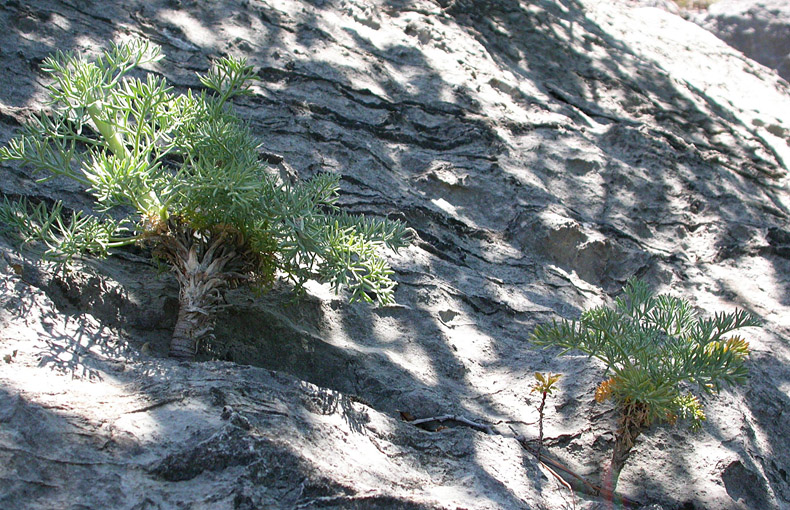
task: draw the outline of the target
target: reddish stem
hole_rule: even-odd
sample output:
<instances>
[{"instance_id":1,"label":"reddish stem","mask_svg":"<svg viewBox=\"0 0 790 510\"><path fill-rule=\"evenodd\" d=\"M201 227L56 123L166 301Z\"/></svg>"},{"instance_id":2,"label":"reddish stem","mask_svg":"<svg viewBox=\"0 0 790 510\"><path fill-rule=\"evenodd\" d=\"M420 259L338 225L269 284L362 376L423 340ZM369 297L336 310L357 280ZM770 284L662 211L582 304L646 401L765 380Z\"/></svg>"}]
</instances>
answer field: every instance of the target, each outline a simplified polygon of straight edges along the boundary
<instances>
[{"instance_id":1,"label":"reddish stem","mask_svg":"<svg viewBox=\"0 0 790 510\"><path fill-rule=\"evenodd\" d=\"M536 455L539 461L541 458L541 452L543 444L543 440L544 436L543 427L544 409L548 391L542 391L542 399L541 403L539 407L539 437L537 454Z\"/></svg>"}]
</instances>

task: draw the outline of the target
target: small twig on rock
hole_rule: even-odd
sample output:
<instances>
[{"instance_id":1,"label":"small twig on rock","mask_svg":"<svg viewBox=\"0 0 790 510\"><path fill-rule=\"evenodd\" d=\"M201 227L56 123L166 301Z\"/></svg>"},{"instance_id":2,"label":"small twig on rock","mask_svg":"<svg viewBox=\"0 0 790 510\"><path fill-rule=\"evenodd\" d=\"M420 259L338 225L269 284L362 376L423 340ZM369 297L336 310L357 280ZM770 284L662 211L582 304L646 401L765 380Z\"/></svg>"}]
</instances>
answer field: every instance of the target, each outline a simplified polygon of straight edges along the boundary
<instances>
[{"instance_id":1,"label":"small twig on rock","mask_svg":"<svg viewBox=\"0 0 790 510\"><path fill-rule=\"evenodd\" d=\"M130 411L127 411L123 414L131 414L135 413L146 412L166 405L175 402L179 401L183 399L183 397L170 397L162 400L140 408L134 409Z\"/></svg>"},{"instance_id":2,"label":"small twig on rock","mask_svg":"<svg viewBox=\"0 0 790 510\"><path fill-rule=\"evenodd\" d=\"M20 482L33 485L37 485L48 488L62 489L62 486L53 484L38 480L28 479L23 478L19 477L15 478L11 477L0 476L0 481L16 482Z\"/></svg>"},{"instance_id":3,"label":"small twig on rock","mask_svg":"<svg viewBox=\"0 0 790 510\"><path fill-rule=\"evenodd\" d=\"M517 424L529 426L530 425L534 425L538 423L538 421L528 422L527 422L520 420L499 420L495 422L492 422L493 425L508 424L508 425Z\"/></svg>"},{"instance_id":4,"label":"small twig on rock","mask_svg":"<svg viewBox=\"0 0 790 510\"><path fill-rule=\"evenodd\" d=\"M560 484L568 489L571 494L572 502L574 510L575 510L576 506L575 501L575 493L571 485L555 471L551 467L544 463L545 462L540 461L540 463L543 467L545 469L553 476L557 479Z\"/></svg>"},{"instance_id":5,"label":"small twig on rock","mask_svg":"<svg viewBox=\"0 0 790 510\"><path fill-rule=\"evenodd\" d=\"M338 503L342 502L349 503L356 503L363 502L367 500L372 500L383 495L379 490L371 490L366 493L358 494L340 494L336 495L315 497L301 503L297 503L294 508L298 509L305 508L314 508L318 504L322 506L333 503Z\"/></svg>"},{"instance_id":6,"label":"small twig on rock","mask_svg":"<svg viewBox=\"0 0 790 510\"><path fill-rule=\"evenodd\" d=\"M88 461L72 460L60 458L54 458L38 454L34 452L22 448L18 448L0 445L0 450L4 450L17 453L15 454L23 453L32 457L45 461L60 464L80 466L96 466L105 465L122 466L126 464L121 462L103 461Z\"/></svg>"},{"instance_id":7,"label":"small twig on rock","mask_svg":"<svg viewBox=\"0 0 790 510\"><path fill-rule=\"evenodd\" d=\"M489 425L477 422L460 415L451 415L444 415L433 417L424 418L412 420L407 423L418 426L422 424L437 421L435 422L455 421L490 435L495 435L492 429Z\"/></svg>"}]
</instances>

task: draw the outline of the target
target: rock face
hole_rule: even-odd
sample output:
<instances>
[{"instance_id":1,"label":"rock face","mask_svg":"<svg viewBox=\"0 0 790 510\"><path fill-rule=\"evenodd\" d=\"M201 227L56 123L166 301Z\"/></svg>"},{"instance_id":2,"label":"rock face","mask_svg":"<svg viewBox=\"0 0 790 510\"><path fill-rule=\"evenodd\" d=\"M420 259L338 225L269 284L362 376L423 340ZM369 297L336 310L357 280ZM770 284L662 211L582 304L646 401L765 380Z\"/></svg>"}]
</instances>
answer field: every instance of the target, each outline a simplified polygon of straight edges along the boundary
<instances>
[{"instance_id":1,"label":"rock face","mask_svg":"<svg viewBox=\"0 0 790 510\"><path fill-rule=\"evenodd\" d=\"M352 212L400 217L418 233L414 245L391 258L398 279L397 306L379 309L349 303L317 284L297 303L284 283L260 298L240 288L232 293L204 362L178 363L163 357L176 312L177 288L169 274L157 272L144 249L124 251L106 261L86 261L65 275L38 261L35 251L0 242L0 507L6 509L335 508L426 509L607 508L607 502L563 486L512 436L537 437L537 397L529 393L533 371L562 372L560 387L545 409L547 453L594 482L611 452L616 417L610 406L594 403L594 388L604 378L601 365L583 356L556 357L527 344L534 325L610 301L630 275L695 302L702 314L743 307L764 318L765 328L746 332L753 350L750 383L705 400L708 421L698 434L681 427L653 428L640 437L617 487L626 497L656 509L781 509L790 507L790 300L789 222L790 98L786 83L695 25L660 9L602 0L369 0L65 1L33 0L0 4L0 141L9 140L23 118L44 106L45 88L38 64L55 49L95 52L109 41L136 33L163 45L168 61L156 68L178 88L200 86L193 72L206 70L212 57L224 54L246 55L261 80L238 107L259 135L275 171L299 178L326 170L343 175L341 204ZM37 183L26 168L6 166L0 184L4 195L63 200L72 209L89 207L91 198L68 182ZM483 428L448 419L425 430L404 421L401 412L416 418L459 414Z\"/></svg>"},{"instance_id":2,"label":"rock face","mask_svg":"<svg viewBox=\"0 0 790 510\"><path fill-rule=\"evenodd\" d=\"M790 80L790 4L783 0L722 0L712 5L705 11L693 17L695 21L738 50L758 62L777 71L785 80Z\"/></svg>"}]
</instances>

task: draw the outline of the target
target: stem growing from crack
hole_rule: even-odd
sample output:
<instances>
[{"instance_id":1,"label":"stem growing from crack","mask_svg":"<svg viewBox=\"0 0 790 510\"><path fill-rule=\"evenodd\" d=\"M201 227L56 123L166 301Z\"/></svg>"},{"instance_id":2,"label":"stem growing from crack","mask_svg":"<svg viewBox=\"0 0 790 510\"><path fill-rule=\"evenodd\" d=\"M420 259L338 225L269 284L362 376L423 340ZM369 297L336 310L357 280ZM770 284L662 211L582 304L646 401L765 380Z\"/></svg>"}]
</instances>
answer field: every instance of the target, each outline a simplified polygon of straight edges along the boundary
<instances>
[{"instance_id":1,"label":"stem growing from crack","mask_svg":"<svg viewBox=\"0 0 790 510\"><path fill-rule=\"evenodd\" d=\"M603 487L614 493L621 472L629 456L637 438L650 424L648 417L650 408L644 403L631 401L623 405L619 428L616 433L611 461L609 466L604 472L602 483Z\"/></svg>"},{"instance_id":2,"label":"stem growing from crack","mask_svg":"<svg viewBox=\"0 0 790 510\"><path fill-rule=\"evenodd\" d=\"M541 453L543 445L544 433L543 425L544 413L544 409L548 391L543 391L541 403L538 410L539 412L539 436L537 453L536 455L539 461L541 458Z\"/></svg>"}]
</instances>

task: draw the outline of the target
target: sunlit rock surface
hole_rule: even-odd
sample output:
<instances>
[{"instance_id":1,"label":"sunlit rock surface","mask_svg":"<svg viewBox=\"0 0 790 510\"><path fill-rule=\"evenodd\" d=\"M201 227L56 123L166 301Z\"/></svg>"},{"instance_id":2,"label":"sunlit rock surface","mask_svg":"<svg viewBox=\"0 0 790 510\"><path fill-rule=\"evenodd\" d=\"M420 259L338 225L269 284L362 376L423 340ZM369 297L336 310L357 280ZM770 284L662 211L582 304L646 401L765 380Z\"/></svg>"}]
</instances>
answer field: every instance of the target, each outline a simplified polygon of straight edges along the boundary
<instances>
[{"instance_id":1,"label":"sunlit rock surface","mask_svg":"<svg viewBox=\"0 0 790 510\"><path fill-rule=\"evenodd\" d=\"M784 0L720 0L708 9L690 16L693 20L726 42L761 64L774 69L786 80L790 80L790 3Z\"/></svg>"},{"instance_id":2,"label":"sunlit rock surface","mask_svg":"<svg viewBox=\"0 0 790 510\"><path fill-rule=\"evenodd\" d=\"M555 357L531 348L526 340L534 325L610 301L630 275L691 300L704 313L743 307L764 318L765 328L746 332L752 348L750 384L704 399L709 420L698 434L681 427L652 429L641 436L619 480L623 495L656 509L781 509L790 506L790 347L788 184L790 97L785 82L699 27L661 9L608 0L302 1L32 1L0 5L0 142L46 102L41 60L57 49L96 52L110 41L140 34L162 45L169 58L154 68L180 89L200 86L194 71L206 71L213 56L245 55L261 79L238 108L262 140L262 152L283 176L308 177L322 171L342 174L341 205L353 212L402 218L417 232L416 243L390 258L398 279L397 306L379 309L349 303L317 284L296 304L284 283L261 299L246 290L232 291L205 362L180 363L164 358L177 307L177 287L170 275L158 273L144 250L129 250L105 261L88 261L64 275L3 239L0 249L0 509L96 508L293 508L426 509L609 508L605 501L562 486L512 435L537 438L538 397L528 391L537 370L564 374L545 411L546 451L593 482L611 453L616 417L610 406L596 404L592 394L603 377L601 365L583 356ZM38 183L26 168L4 166L0 187L4 195L63 200L71 208L90 207L91 198L69 182ZM432 433L404 422L401 411L417 418L453 414L490 426L492 435L454 421Z\"/></svg>"}]
</instances>

